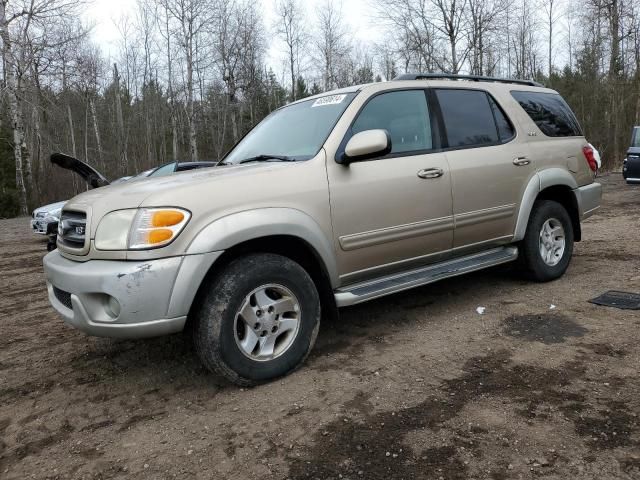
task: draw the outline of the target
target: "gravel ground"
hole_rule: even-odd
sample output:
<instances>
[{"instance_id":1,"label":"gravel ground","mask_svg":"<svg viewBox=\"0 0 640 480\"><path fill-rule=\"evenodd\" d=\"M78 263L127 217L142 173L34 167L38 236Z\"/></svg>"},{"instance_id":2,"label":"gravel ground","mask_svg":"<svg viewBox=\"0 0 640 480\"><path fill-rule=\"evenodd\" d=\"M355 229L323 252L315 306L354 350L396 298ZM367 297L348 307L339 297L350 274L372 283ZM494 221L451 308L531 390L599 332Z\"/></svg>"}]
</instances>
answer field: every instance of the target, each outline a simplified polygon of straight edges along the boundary
<instances>
[{"instance_id":1,"label":"gravel ground","mask_svg":"<svg viewBox=\"0 0 640 480\"><path fill-rule=\"evenodd\" d=\"M640 187L630 187L615 175L604 177L605 195L603 211L583 224L583 242L577 244L573 261L565 277L548 285L527 283L506 267L461 277L344 310L339 322L323 324L315 349L305 366L287 378L254 389L239 389L206 372L198 362L187 339L181 335L145 341L124 341L90 338L65 326L47 302L41 263L46 243L29 232L27 219L0 220L0 352L0 479L46 478L403 479L569 479L640 479L640 313L590 305L587 300L609 289L640 292ZM484 315L476 313L479 306L487 308Z\"/></svg>"}]
</instances>

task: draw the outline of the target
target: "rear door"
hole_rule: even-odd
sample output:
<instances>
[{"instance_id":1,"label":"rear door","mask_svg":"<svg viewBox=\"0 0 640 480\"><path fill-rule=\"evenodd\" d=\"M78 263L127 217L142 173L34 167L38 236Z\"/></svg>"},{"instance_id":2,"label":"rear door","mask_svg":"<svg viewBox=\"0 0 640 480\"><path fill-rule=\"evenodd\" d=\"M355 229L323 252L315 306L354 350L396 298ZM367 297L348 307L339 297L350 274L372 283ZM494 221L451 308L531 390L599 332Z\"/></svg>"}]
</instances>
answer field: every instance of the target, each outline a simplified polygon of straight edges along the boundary
<instances>
[{"instance_id":1,"label":"rear door","mask_svg":"<svg viewBox=\"0 0 640 480\"><path fill-rule=\"evenodd\" d=\"M485 90L457 88L435 88L434 93L441 115L446 155L451 171L453 198L453 213L455 221L454 248L460 251L471 250L490 244L505 243L513 237L520 201L529 179L535 174L535 167L529 156L528 144L518 136L513 123L494 97Z\"/></svg>"},{"instance_id":2,"label":"rear door","mask_svg":"<svg viewBox=\"0 0 640 480\"><path fill-rule=\"evenodd\" d=\"M392 142L392 152L378 158L341 165L330 159L327 165L333 226L340 276L345 283L376 276L416 264L426 263L440 258L439 253L448 252L452 243L453 227L450 172L445 156L438 148L432 122L434 118L427 102L426 93L423 89L384 91L368 99L349 128L338 150L338 156L350 138L358 132L381 128L388 132Z\"/></svg>"}]
</instances>

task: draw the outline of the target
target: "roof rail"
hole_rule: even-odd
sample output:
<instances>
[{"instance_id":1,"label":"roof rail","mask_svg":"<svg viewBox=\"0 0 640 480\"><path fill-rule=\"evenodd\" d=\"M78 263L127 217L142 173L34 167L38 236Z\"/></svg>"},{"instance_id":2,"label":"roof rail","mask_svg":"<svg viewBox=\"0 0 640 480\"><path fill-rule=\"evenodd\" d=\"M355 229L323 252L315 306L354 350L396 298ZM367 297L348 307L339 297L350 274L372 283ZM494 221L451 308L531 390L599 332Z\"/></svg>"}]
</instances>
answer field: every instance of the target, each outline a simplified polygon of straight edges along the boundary
<instances>
[{"instance_id":1,"label":"roof rail","mask_svg":"<svg viewBox=\"0 0 640 480\"><path fill-rule=\"evenodd\" d=\"M396 77L392 80L427 80L438 79L461 80L480 82L493 82L515 84L539 87L543 87L545 86L533 80L528 80L510 79L493 77L470 75L451 74L439 73L420 73L416 74L403 74Z\"/></svg>"}]
</instances>

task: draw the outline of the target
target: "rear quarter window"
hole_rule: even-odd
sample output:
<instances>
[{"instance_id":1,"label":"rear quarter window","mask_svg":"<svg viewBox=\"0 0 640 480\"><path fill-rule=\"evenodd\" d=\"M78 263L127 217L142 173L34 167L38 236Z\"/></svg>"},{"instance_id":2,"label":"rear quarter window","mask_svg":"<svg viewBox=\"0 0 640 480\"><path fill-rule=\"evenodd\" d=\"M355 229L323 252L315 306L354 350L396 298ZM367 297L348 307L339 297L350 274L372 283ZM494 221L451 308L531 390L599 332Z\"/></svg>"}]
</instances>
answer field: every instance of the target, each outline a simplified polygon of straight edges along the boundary
<instances>
[{"instance_id":1,"label":"rear quarter window","mask_svg":"<svg viewBox=\"0 0 640 480\"><path fill-rule=\"evenodd\" d=\"M543 133L547 136L552 137L563 137L582 136L582 131L578 122L575 116L563 98L558 94L540 92L520 91L512 91L511 94Z\"/></svg>"}]
</instances>

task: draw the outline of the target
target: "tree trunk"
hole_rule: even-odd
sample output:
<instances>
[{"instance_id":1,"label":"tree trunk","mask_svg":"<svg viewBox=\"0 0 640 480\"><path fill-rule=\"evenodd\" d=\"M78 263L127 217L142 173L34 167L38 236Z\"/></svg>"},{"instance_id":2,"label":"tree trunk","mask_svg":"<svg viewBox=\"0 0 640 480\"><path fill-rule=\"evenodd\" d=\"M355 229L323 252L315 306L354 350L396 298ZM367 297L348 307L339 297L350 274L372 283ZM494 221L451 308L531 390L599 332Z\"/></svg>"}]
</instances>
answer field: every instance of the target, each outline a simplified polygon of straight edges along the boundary
<instances>
[{"instance_id":1,"label":"tree trunk","mask_svg":"<svg viewBox=\"0 0 640 480\"><path fill-rule=\"evenodd\" d=\"M98 158L98 163L103 174L106 174L106 168L102 154L101 138L100 137L99 126L96 113L95 104L92 98L89 95L89 107L92 119L93 128L96 141L97 154Z\"/></svg>"},{"instance_id":2,"label":"tree trunk","mask_svg":"<svg viewBox=\"0 0 640 480\"><path fill-rule=\"evenodd\" d=\"M295 72L294 45L290 43L289 47L290 59L290 69L292 89L291 97L292 101L296 101L296 81Z\"/></svg>"},{"instance_id":3,"label":"tree trunk","mask_svg":"<svg viewBox=\"0 0 640 480\"><path fill-rule=\"evenodd\" d=\"M119 156L120 172L123 176L127 175L128 160L127 157L127 147L125 137L125 133L123 116L120 89L120 81L117 66L118 65L114 64L115 99L115 104L117 128L118 136Z\"/></svg>"},{"instance_id":4,"label":"tree trunk","mask_svg":"<svg viewBox=\"0 0 640 480\"><path fill-rule=\"evenodd\" d=\"M191 161L197 161L198 157L197 140L196 136L193 93L193 50L192 39L190 37L187 55L187 107L189 134L190 156Z\"/></svg>"},{"instance_id":5,"label":"tree trunk","mask_svg":"<svg viewBox=\"0 0 640 480\"><path fill-rule=\"evenodd\" d=\"M171 50L171 36L169 22L169 12L165 3L165 17L166 39L167 68L168 70L168 88L170 108L171 137L172 139L172 154L171 161L178 161L178 138L177 121L175 109L175 97L174 95L172 78L173 78Z\"/></svg>"},{"instance_id":6,"label":"tree trunk","mask_svg":"<svg viewBox=\"0 0 640 480\"><path fill-rule=\"evenodd\" d=\"M67 113L70 136L72 155L75 158L77 158L77 151L76 147L74 127L72 113L71 108L69 104L67 104ZM74 194L78 194L78 187L75 175L72 175L72 178Z\"/></svg>"},{"instance_id":7,"label":"tree trunk","mask_svg":"<svg viewBox=\"0 0 640 480\"><path fill-rule=\"evenodd\" d=\"M23 169L23 158L22 154L23 134L19 111L20 106L17 91L14 67L11 49L12 45L9 33L6 15L6 5L4 1L0 1L0 37L2 40L2 53L7 96L11 118L14 147L14 155L16 174L16 189L18 193L18 199L19 213L22 215L28 215L27 192L25 185Z\"/></svg>"}]
</instances>

